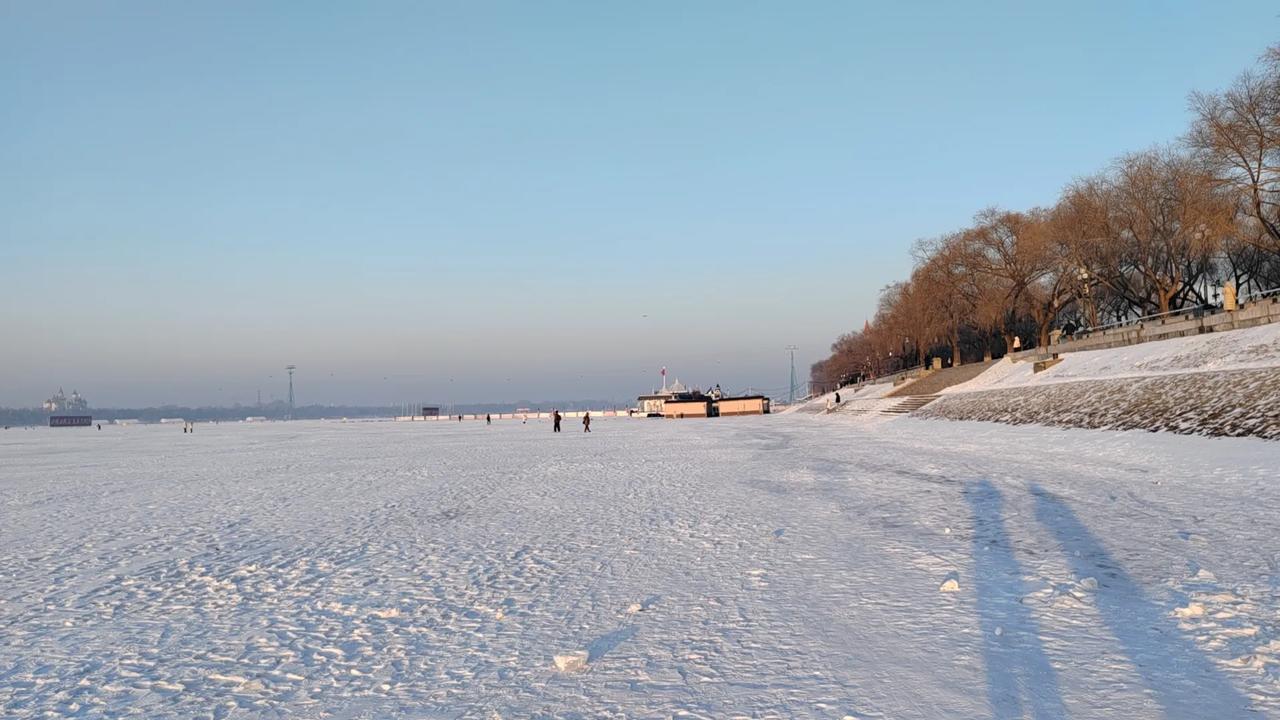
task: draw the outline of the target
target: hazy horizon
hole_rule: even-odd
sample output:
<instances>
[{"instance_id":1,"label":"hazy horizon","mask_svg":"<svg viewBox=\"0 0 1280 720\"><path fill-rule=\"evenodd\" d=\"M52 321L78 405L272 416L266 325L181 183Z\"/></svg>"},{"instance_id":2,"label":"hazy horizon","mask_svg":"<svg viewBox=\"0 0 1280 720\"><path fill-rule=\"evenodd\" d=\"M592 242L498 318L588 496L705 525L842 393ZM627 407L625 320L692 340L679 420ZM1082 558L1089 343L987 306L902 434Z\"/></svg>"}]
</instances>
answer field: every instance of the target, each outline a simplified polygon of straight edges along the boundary
<instances>
[{"instance_id":1,"label":"hazy horizon","mask_svg":"<svg viewBox=\"0 0 1280 720\"><path fill-rule=\"evenodd\" d=\"M720 3L631 6L490 4L244 5L137 3L119 5L7 4L0 8L0 210L0 338L0 406L36 406L60 386L101 407L249 404L288 393L283 366L296 363L299 403L389 405L426 397L443 404L505 402L522 397L633 397L660 384L659 368L691 385L719 384L731 391L786 388L791 343L800 379L838 336L873 315L878 288L908 274L911 242L953 229L990 204L1019 209L1052 202L1064 184L1126 152L1174 140L1188 127L1187 92L1223 87L1274 41L1278 15L1270 4L1090 3L1048 8L1017 3L878 6L825 2L795 7Z\"/></svg>"}]
</instances>

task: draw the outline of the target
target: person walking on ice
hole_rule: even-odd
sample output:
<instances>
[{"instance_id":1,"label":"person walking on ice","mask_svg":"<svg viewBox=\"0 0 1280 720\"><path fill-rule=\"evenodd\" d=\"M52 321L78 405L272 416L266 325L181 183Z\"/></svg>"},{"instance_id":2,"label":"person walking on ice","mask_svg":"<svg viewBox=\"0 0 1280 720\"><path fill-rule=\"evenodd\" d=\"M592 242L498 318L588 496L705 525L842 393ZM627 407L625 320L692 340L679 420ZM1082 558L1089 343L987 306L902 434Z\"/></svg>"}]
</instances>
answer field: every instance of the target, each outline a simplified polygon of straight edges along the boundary
<instances>
[{"instance_id":1,"label":"person walking on ice","mask_svg":"<svg viewBox=\"0 0 1280 720\"><path fill-rule=\"evenodd\" d=\"M553 420L553 432L561 432L561 416L558 410L553 410L552 418Z\"/></svg>"},{"instance_id":2,"label":"person walking on ice","mask_svg":"<svg viewBox=\"0 0 1280 720\"><path fill-rule=\"evenodd\" d=\"M591 432L590 427L590 421L591 421L589 412L585 412L582 420L585 434Z\"/></svg>"}]
</instances>

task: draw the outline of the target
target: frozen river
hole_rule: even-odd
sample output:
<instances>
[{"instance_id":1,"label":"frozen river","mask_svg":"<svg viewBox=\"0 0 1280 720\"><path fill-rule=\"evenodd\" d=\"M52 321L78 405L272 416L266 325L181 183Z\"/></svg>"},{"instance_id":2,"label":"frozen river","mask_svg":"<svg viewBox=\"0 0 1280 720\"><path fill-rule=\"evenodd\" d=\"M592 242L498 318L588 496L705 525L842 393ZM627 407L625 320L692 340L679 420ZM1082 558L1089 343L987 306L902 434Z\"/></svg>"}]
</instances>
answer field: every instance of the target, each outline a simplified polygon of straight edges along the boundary
<instances>
[{"instance_id":1,"label":"frozen river","mask_svg":"<svg viewBox=\"0 0 1280 720\"><path fill-rule=\"evenodd\" d=\"M173 426L0 431L0 717L522 718L526 717L1035 718L1280 718L1280 444L1263 441L921 421L775 416L701 421L600 419L587 436L573 420L559 436L542 422L201 424L192 436ZM561 673L553 656L585 650L585 670Z\"/></svg>"}]
</instances>

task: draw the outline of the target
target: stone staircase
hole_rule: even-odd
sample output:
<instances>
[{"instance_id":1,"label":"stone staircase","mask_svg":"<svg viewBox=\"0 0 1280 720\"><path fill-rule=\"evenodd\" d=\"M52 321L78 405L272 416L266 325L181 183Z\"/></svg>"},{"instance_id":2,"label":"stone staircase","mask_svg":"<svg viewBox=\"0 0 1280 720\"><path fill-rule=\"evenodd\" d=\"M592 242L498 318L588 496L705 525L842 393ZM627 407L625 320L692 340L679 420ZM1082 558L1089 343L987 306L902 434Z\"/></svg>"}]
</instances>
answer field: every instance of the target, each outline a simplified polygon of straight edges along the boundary
<instances>
[{"instance_id":1,"label":"stone staircase","mask_svg":"<svg viewBox=\"0 0 1280 720\"><path fill-rule=\"evenodd\" d=\"M836 407L832 412L844 415L865 415L877 412L886 406L886 401L882 399L872 399L868 400L849 400Z\"/></svg>"},{"instance_id":2,"label":"stone staircase","mask_svg":"<svg viewBox=\"0 0 1280 720\"><path fill-rule=\"evenodd\" d=\"M939 398L938 394L932 394L928 395L919 395L907 396L897 403L880 411L881 414L888 415L899 415L908 414L921 408Z\"/></svg>"},{"instance_id":3,"label":"stone staircase","mask_svg":"<svg viewBox=\"0 0 1280 720\"><path fill-rule=\"evenodd\" d=\"M992 362L988 361L963 365L932 371L920 378L908 383L890 393L888 397L904 397L933 395L949 387L966 382L976 377L991 367Z\"/></svg>"}]
</instances>

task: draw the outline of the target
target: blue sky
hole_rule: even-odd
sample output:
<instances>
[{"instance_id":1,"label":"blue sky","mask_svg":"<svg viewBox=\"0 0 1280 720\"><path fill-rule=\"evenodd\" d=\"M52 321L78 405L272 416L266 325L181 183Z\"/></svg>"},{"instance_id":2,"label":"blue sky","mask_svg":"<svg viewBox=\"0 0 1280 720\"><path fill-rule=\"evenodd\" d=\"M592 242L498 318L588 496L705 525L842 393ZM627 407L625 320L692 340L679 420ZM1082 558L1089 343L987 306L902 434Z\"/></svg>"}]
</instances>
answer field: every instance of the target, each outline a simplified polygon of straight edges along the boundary
<instances>
[{"instance_id":1,"label":"blue sky","mask_svg":"<svg viewBox=\"0 0 1280 720\"><path fill-rule=\"evenodd\" d=\"M988 204L1019 208L1052 202L1066 181L1098 169L1120 153L1174 140L1187 129L1187 92L1223 87L1277 38L1280 11L1271 3L853 3L149 3L6 3L0 4L0 389L0 405L33 405L61 385L80 388L96 405L247 402L284 394L279 367L296 362L300 401L345 403L502 401L523 398L627 398L654 385L661 365L688 383L781 388L787 383L786 344L798 344L802 376L839 333L862 325L881 286L908 273L911 242L954 229Z\"/></svg>"}]
</instances>

